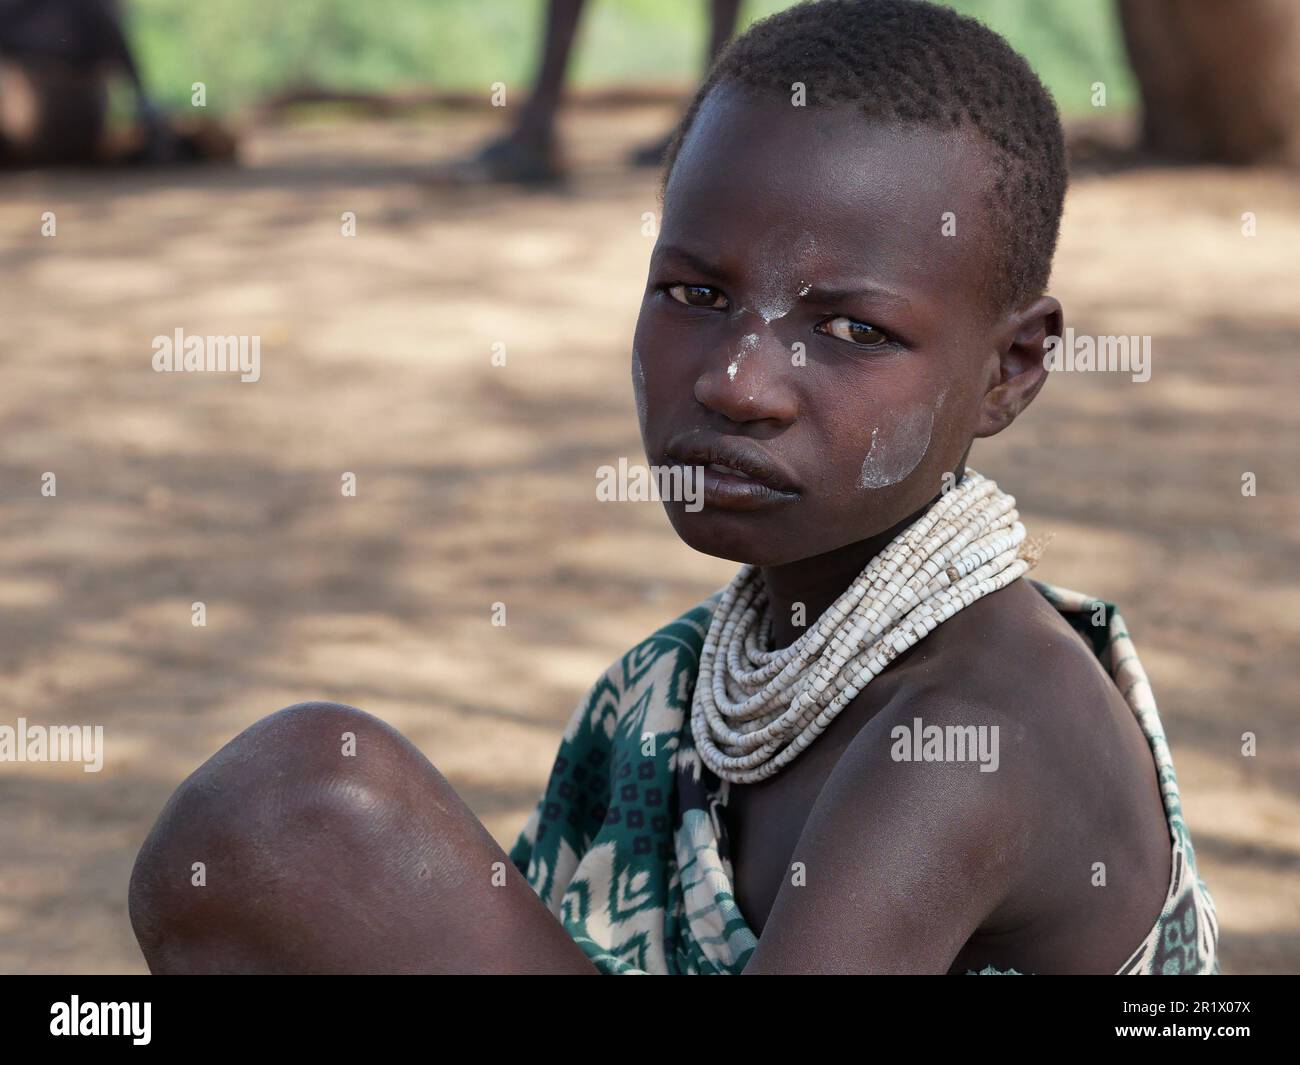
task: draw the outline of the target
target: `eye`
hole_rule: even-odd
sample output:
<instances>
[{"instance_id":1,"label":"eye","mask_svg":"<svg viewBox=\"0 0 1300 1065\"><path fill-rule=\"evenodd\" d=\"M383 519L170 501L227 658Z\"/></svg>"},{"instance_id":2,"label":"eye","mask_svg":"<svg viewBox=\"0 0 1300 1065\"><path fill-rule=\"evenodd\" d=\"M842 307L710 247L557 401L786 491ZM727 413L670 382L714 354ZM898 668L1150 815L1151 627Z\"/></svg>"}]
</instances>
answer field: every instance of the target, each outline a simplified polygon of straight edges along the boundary
<instances>
[{"instance_id":1,"label":"eye","mask_svg":"<svg viewBox=\"0 0 1300 1065\"><path fill-rule=\"evenodd\" d=\"M873 325L842 316L838 316L820 324L817 328L831 335L863 347L876 348L888 344L891 339L888 334Z\"/></svg>"},{"instance_id":2,"label":"eye","mask_svg":"<svg viewBox=\"0 0 1300 1065\"><path fill-rule=\"evenodd\" d=\"M725 297L716 289L709 286L686 284L673 284L667 288L669 295L678 302L688 306L715 309L723 309L728 305Z\"/></svg>"}]
</instances>

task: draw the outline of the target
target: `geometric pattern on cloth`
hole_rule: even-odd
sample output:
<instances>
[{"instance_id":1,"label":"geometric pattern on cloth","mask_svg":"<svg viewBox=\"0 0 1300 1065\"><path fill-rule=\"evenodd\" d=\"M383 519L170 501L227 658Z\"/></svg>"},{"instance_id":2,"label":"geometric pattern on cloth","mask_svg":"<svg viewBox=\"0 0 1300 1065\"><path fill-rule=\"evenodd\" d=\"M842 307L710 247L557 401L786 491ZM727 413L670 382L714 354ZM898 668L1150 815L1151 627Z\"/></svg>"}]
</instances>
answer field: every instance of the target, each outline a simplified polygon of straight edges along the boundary
<instances>
[{"instance_id":1,"label":"geometric pattern on cloth","mask_svg":"<svg viewBox=\"0 0 1300 1065\"><path fill-rule=\"evenodd\" d=\"M739 974L758 942L736 904L723 811L728 787L700 761L688 721L701 650L720 591L633 647L602 674L570 716L546 786L510 851L509 858L601 973L614 974ZM1118 975L1217 974L1217 918L1213 901L1197 871L1192 843L1183 815L1172 758L1148 680L1118 609L1111 602L1028 579L1085 640L1125 698L1148 741L1156 766L1172 847L1172 870L1164 907L1149 933L1120 969ZM1019 975L990 967L973 975Z\"/></svg>"}]
</instances>

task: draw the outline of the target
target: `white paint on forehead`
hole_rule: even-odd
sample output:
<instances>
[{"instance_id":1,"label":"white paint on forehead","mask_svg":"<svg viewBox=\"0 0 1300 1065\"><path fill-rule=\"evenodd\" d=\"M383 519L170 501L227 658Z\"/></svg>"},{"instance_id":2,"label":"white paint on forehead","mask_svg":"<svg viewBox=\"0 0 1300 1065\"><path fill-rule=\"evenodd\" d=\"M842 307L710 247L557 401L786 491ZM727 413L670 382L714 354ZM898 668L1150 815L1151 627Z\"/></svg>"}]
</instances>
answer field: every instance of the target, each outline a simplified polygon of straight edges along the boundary
<instances>
[{"instance_id":1,"label":"white paint on forehead","mask_svg":"<svg viewBox=\"0 0 1300 1065\"><path fill-rule=\"evenodd\" d=\"M858 484L865 489L879 489L898 483L907 477L919 464L927 452L932 434L935 413L939 403L932 405L920 405L905 412L890 424L873 428L869 447L861 467Z\"/></svg>"},{"instance_id":2,"label":"white paint on forehead","mask_svg":"<svg viewBox=\"0 0 1300 1065\"><path fill-rule=\"evenodd\" d=\"M795 233L785 230L775 230L768 233L754 249L754 307L767 325L791 312L798 296L806 295L810 285L802 281L798 286L790 287L784 279L793 271L806 274L807 260L816 252L816 239L806 231Z\"/></svg>"}]
</instances>

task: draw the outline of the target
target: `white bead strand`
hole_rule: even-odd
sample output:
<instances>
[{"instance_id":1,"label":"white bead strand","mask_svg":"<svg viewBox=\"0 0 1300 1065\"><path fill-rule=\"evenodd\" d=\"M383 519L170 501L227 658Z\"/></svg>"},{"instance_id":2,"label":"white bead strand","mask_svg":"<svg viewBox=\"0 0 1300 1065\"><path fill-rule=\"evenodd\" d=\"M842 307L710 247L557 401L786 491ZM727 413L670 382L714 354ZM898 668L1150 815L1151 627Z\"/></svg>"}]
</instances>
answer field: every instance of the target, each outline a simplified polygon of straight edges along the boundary
<instances>
[{"instance_id":1,"label":"white bead strand","mask_svg":"<svg viewBox=\"0 0 1300 1065\"><path fill-rule=\"evenodd\" d=\"M721 596L706 635L692 705L691 728L703 762L721 778L744 784L768 778L799 755L889 662L963 608L1019 578L1037 562L1037 550L1029 546L1012 497L998 490L996 484L968 467L961 482L890 543L813 625L785 649L769 650L774 619L760 569L743 565Z\"/></svg>"}]
</instances>

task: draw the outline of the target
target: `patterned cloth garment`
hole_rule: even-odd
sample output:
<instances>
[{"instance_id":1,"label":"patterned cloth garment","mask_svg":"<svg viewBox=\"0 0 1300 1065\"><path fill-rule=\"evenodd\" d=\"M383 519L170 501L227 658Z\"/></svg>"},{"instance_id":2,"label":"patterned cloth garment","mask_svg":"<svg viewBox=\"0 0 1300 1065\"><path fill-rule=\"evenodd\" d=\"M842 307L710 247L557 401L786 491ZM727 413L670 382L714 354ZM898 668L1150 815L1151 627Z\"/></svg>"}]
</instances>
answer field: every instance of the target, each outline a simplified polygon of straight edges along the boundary
<instances>
[{"instance_id":1,"label":"patterned cloth garment","mask_svg":"<svg viewBox=\"0 0 1300 1065\"><path fill-rule=\"evenodd\" d=\"M544 791L510 852L511 860L600 971L611 974L740 974L758 942L736 904L722 814L728 786L701 763L688 722L700 654L717 594L633 647L603 674L571 715ZM1197 873L1192 843L1183 815L1172 759L1149 683L1119 612L1111 603L1034 580L1028 580L1084 638L1129 704L1149 743L1156 766L1172 847L1171 878L1164 906L1148 935L1119 969L1117 975L1218 974L1216 911L1207 888ZM991 967L967 975L1020 975Z\"/></svg>"}]
</instances>

